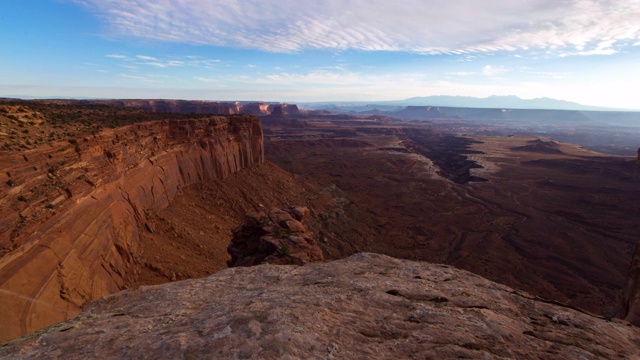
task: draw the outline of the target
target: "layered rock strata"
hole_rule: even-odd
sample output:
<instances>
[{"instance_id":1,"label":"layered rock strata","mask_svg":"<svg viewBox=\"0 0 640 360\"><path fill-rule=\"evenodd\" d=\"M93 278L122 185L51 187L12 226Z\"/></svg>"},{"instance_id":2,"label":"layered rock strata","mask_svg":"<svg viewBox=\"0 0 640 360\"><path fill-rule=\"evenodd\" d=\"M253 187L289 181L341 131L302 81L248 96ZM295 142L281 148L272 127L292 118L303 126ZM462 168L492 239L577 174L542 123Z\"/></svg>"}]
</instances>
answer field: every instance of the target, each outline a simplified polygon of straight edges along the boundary
<instances>
[{"instance_id":1,"label":"layered rock strata","mask_svg":"<svg viewBox=\"0 0 640 360\"><path fill-rule=\"evenodd\" d=\"M1 160L6 166L6 174L0 174L0 181L12 184L10 190L1 195L0 234L4 255L0 260L0 340L7 340L77 315L85 303L122 289L140 254L139 233L145 231L146 216L167 206L182 186L206 179L220 179L238 170L264 161L262 130L258 119L252 116L231 116L193 120L148 122L104 131L94 136L56 143L16 155L7 155Z\"/></svg>"},{"instance_id":2,"label":"layered rock strata","mask_svg":"<svg viewBox=\"0 0 640 360\"><path fill-rule=\"evenodd\" d=\"M232 258L228 262L228 267L243 266L251 266L264 263L273 264L288 264L303 265L311 262L322 261L324 257L322 252L312 233L308 231L302 221L311 214L308 208L299 206L286 209L276 208L271 208L268 212L250 213L246 215L244 223L233 230L233 238L227 249Z\"/></svg>"},{"instance_id":3,"label":"layered rock strata","mask_svg":"<svg viewBox=\"0 0 640 360\"><path fill-rule=\"evenodd\" d=\"M265 265L225 269L207 278L146 287L111 295L93 304L77 318L51 327L34 335L15 341L0 348L0 357L30 359L79 358L124 358L147 359L167 358L274 359L458 359L634 359L640 357L640 330L621 320L612 321L552 303L449 266L395 259L376 254L358 254L339 261L298 266Z\"/></svg>"}]
</instances>

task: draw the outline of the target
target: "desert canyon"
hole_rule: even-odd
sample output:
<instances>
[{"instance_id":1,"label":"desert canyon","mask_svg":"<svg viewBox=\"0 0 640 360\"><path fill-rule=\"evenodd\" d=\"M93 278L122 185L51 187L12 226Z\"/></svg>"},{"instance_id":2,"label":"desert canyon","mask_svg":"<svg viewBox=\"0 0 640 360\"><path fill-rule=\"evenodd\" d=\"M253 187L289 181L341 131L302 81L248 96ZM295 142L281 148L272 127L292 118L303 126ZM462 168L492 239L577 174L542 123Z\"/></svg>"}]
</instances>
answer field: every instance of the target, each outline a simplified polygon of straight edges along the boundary
<instances>
[{"instance_id":1,"label":"desert canyon","mask_svg":"<svg viewBox=\"0 0 640 360\"><path fill-rule=\"evenodd\" d=\"M1 358L199 358L209 356L221 358L540 358L631 359L640 356L640 259L638 240L640 157L600 153L580 145L536 135L504 134L488 125L473 133L464 122L439 121L433 109L410 108L404 120L385 114L350 114L302 110L292 104L236 103L154 100L91 101L69 100L23 101L7 100L0 103L1 162L0 229L0 342Z\"/></svg>"}]
</instances>

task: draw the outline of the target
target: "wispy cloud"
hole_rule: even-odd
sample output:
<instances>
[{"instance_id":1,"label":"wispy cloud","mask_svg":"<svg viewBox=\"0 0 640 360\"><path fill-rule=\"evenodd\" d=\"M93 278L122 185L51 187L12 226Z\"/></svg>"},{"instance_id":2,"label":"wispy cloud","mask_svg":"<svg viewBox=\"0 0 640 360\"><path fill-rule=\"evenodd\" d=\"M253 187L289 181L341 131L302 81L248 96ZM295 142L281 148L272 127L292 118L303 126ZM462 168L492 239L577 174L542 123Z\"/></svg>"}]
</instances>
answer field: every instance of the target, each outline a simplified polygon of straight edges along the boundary
<instances>
[{"instance_id":1,"label":"wispy cloud","mask_svg":"<svg viewBox=\"0 0 640 360\"><path fill-rule=\"evenodd\" d=\"M145 55L128 56L120 54L109 54L105 56L107 57L121 62L119 66L130 69L136 69L142 66L148 66L158 68L185 67L185 66L210 68L219 64L222 60L214 59L207 59L197 56L185 56L166 58L162 58Z\"/></svg>"},{"instance_id":2,"label":"wispy cloud","mask_svg":"<svg viewBox=\"0 0 640 360\"><path fill-rule=\"evenodd\" d=\"M120 77L130 79L137 80L143 83L152 84L163 84L164 82L160 80L154 79L150 77L142 76L138 76L127 74L119 74Z\"/></svg>"},{"instance_id":3,"label":"wispy cloud","mask_svg":"<svg viewBox=\"0 0 640 360\"><path fill-rule=\"evenodd\" d=\"M120 54L109 54L105 57L116 59L127 59L128 57L124 55Z\"/></svg>"},{"instance_id":4,"label":"wispy cloud","mask_svg":"<svg viewBox=\"0 0 640 360\"><path fill-rule=\"evenodd\" d=\"M399 3L383 0L320 0L306 3L301 7L299 0L277 0L256 2L251 0L223 0L212 2L196 0L168 0L146 1L112 0L76 0L106 21L112 35L162 41L259 49L274 52L295 52L307 49L350 49L380 51L404 51L422 53L448 53L461 55L485 52L520 51L543 49L560 54L579 53L583 55L612 53L616 46L623 43L639 43L640 29L637 24L640 17L640 0L533 0L522 2L507 0L481 1L473 0L443 1L405 0Z\"/></svg>"},{"instance_id":5,"label":"wispy cloud","mask_svg":"<svg viewBox=\"0 0 640 360\"><path fill-rule=\"evenodd\" d=\"M151 61L155 61L158 60L154 57L143 55L136 55L136 58L143 60Z\"/></svg>"},{"instance_id":6,"label":"wispy cloud","mask_svg":"<svg viewBox=\"0 0 640 360\"><path fill-rule=\"evenodd\" d=\"M496 76L500 74L502 74L508 71L505 67L501 66L497 66L487 65L483 67L482 72L483 75L493 77L491 76Z\"/></svg>"}]
</instances>

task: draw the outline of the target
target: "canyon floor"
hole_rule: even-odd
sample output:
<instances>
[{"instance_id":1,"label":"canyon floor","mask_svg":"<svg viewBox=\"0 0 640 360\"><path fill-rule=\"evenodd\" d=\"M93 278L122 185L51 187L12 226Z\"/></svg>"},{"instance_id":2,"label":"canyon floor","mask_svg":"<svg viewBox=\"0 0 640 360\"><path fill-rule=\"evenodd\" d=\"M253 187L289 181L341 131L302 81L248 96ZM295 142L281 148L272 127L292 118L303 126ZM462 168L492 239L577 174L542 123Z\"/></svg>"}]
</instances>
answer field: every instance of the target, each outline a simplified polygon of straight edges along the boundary
<instances>
[{"instance_id":1,"label":"canyon floor","mask_svg":"<svg viewBox=\"0 0 640 360\"><path fill-rule=\"evenodd\" d=\"M586 150L578 146L535 137L459 137L431 132L427 128L389 125L356 127L339 123L299 129L270 129L265 150L268 163L254 170L246 170L225 180L206 183L186 188L173 204L156 216L157 230L144 236L146 270L131 286L206 275L225 267L226 249L232 228L241 220L244 212L284 204L309 206L314 211L309 228L315 230L327 259L338 259L361 251L381 253L400 258L450 264L533 294L609 316L616 315L618 299L637 239L640 195L640 173L633 158L604 155Z\"/></svg>"},{"instance_id":2,"label":"canyon floor","mask_svg":"<svg viewBox=\"0 0 640 360\"><path fill-rule=\"evenodd\" d=\"M640 173L633 158L604 155L585 150L576 145L529 137L476 137L472 139L434 133L423 127L355 127L355 135L344 138L294 140L290 133L285 137L272 136L266 147L267 158L288 171L313 180L325 187L335 187L344 193L347 216L352 222L352 231L336 236L361 251L378 252L402 258L451 264L508 285L599 313L613 315L617 306L616 299L626 276L633 249L637 241L640 192Z\"/></svg>"}]
</instances>

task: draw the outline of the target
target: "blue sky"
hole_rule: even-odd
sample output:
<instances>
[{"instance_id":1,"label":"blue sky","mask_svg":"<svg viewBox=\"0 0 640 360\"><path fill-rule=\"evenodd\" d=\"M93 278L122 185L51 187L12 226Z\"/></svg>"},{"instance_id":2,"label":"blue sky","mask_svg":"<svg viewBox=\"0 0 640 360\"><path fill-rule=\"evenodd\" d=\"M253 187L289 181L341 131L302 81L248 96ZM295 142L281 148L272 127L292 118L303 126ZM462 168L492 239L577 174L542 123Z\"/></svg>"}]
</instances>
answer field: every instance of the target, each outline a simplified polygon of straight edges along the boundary
<instances>
[{"instance_id":1,"label":"blue sky","mask_svg":"<svg viewBox=\"0 0 640 360\"><path fill-rule=\"evenodd\" d=\"M640 81L640 0L397 0L266 0L4 0L0 20L0 96L90 97L109 98L169 98L219 100L254 100L292 102L313 101L391 100L433 95L458 95L484 97L492 95L516 95L524 98L551 97L590 105L640 109L637 87Z\"/></svg>"}]
</instances>

